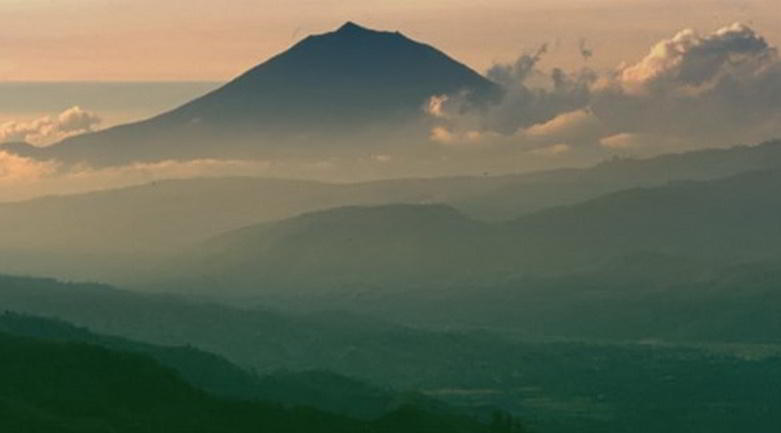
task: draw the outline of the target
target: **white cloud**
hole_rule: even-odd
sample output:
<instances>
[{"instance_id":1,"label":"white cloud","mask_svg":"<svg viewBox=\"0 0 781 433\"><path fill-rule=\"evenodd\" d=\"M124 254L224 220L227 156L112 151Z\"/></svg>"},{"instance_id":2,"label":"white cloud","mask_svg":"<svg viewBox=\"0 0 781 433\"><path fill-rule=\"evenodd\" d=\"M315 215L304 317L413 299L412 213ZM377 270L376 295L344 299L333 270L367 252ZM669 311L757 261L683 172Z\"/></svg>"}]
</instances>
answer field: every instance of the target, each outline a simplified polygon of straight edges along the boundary
<instances>
[{"instance_id":1,"label":"white cloud","mask_svg":"<svg viewBox=\"0 0 781 433\"><path fill-rule=\"evenodd\" d=\"M597 116L613 131L654 137L654 142L667 145L676 142L696 147L724 146L758 142L779 137L781 133L781 65L776 48L746 25L735 24L704 36L690 30L681 32L673 38L656 44L649 55L634 65L621 68L612 83L592 92L590 105Z\"/></svg>"},{"instance_id":2,"label":"white cloud","mask_svg":"<svg viewBox=\"0 0 781 433\"><path fill-rule=\"evenodd\" d=\"M78 106L74 106L59 114L57 118L56 125L58 130L65 133L84 132L92 130L100 124L102 120L99 116L94 113L82 109Z\"/></svg>"},{"instance_id":3,"label":"white cloud","mask_svg":"<svg viewBox=\"0 0 781 433\"><path fill-rule=\"evenodd\" d=\"M48 145L70 136L76 135L95 130L101 122L101 118L92 112L86 111L77 106L74 106L53 117L48 116L28 121L12 121L0 124L0 142L26 142L33 145L42 146Z\"/></svg>"}]
</instances>

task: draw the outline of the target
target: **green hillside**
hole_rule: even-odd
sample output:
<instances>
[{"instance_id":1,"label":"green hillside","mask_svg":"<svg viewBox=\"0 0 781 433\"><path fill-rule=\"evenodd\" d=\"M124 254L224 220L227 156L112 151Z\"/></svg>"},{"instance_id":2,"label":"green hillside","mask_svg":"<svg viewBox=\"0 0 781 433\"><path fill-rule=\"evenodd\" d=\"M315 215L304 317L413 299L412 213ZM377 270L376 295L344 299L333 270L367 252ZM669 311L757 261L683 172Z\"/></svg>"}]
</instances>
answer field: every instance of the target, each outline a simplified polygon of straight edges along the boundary
<instances>
[{"instance_id":1,"label":"green hillside","mask_svg":"<svg viewBox=\"0 0 781 433\"><path fill-rule=\"evenodd\" d=\"M25 432L71 432L75 433L122 432L166 433L177 432L250 432L267 431L290 432L426 432L443 430L469 432L489 431L487 427L465 418L453 418L406 407L372 422L364 422L305 408L286 409L276 405L218 399L188 385L173 372L144 356L108 350L100 347L78 343L58 343L0 334L0 426L4 431Z\"/></svg>"},{"instance_id":2,"label":"green hillside","mask_svg":"<svg viewBox=\"0 0 781 433\"><path fill-rule=\"evenodd\" d=\"M299 315L230 307L173 297L135 294L96 285L64 284L49 280L3 277L0 281L0 301L5 308L28 313L57 317L100 332L167 345L193 345L219 354L240 365L251 367L260 372L326 370L390 388L416 391L470 413L483 414L495 407L511 412L540 432L598 432L655 433L661 430L676 433L729 433L748 424L762 431L779 425L777 388L781 385L781 346L772 344L704 343L575 341L561 338L519 338L522 332L500 334L483 331L447 330L434 331L403 327L341 312ZM604 315L604 327L619 331L635 327L622 321L633 314L615 315L617 321L607 321L614 312L593 312L577 307L548 319L552 323L564 322L567 317L591 320L581 326L600 323L592 314ZM713 323L708 315L700 313L698 320L703 324ZM438 303L441 316L455 308ZM665 318L655 317L656 329L667 325ZM513 311L512 303L505 299L506 311ZM766 311L772 311L774 303L767 302ZM313 383L305 376L297 376L308 384ZM744 329L751 329L753 323L746 321ZM325 388L327 381L314 380ZM526 315L517 308L516 315Z\"/></svg>"},{"instance_id":3,"label":"green hillside","mask_svg":"<svg viewBox=\"0 0 781 433\"><path fill-rule=\"evenodd\" d=\"M185 381L191 385L221 397L244 400L264 401L295 406L308 406L335 413L366 419L377 418L408 403L414 403L414 398L326 371L308 371L302 372L282 371L258 375L245 370L231 363L224 358L189 346L162 346L139 342L133 340L96 334L84 328L79 328L62 321L8 312L0 314L0 331L12 335L30 337L52 341L90 344L119 351L143 354L172 369ZM434 402L419 401L431 407L435 406Z\"/></svg>"}]
</instances>

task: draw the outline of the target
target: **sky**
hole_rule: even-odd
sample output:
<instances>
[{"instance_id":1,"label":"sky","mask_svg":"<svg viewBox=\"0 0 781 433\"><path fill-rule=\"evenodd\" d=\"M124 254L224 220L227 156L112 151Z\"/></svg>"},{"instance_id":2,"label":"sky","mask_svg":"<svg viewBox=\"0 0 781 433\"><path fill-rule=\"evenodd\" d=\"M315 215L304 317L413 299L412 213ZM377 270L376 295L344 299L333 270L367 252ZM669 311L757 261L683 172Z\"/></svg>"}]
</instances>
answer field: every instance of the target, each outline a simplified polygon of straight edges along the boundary
<instances>
[{"instance_id":1,"label":"sky","mask_svg":"<svg viewBox=\"0 0 781 433\"><path fill-rule=\"evenodd\" d=\"M99 127L103 128L149 117L182 104L201 94L218 87L220 83L211 82L29 82L0 82L0 126L9 122L29 122L63 112L75 106L98 113L101 119Z\"/></svg>"},{"instance_id":2,"label":"sky","mask_svg":"<svg viewBox=\"0 0 781 433\"><path fill-rule=\"evenodd\" d=\"M331 0L309 1L235 0L0 0L0 81L225 81L288 47L307 34L329 31L349 20L378 29L395 30L438 47L481 72L496 62L512 60L522 51L547 43L552 47L544 63L570 68L584 61L578 54L581 41L595 54L589 61L595 68L612 68L623 61L636 61L650 44L688 26L706 32L737 21L747 23L771 40L781 40L781 11L776 0L477 0Z\"/></svg>"}]
</instances>

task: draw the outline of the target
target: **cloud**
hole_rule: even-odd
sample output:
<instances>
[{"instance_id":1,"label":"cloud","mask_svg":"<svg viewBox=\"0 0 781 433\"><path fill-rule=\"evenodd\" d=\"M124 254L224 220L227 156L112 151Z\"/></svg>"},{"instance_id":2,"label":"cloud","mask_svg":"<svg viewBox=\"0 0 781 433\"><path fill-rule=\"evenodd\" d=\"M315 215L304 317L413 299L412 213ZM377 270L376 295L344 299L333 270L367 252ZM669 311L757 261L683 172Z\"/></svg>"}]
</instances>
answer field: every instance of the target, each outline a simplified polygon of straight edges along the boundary
<instances>
[{"instance_id":1,"label":"cloud","mask_svg":"<svg viewBox=\"0 0 781 433\"><path fill-rule=\"evenodd\" d=\"M579 148L592 157L630 151L645 156L665 151L755 143L781 136L781 62L776 48L749 26L737 23L703 35L693 30L684 30L653 45L647 54L634 63L624 63L610 73L599 74L587 68L572 73L556 68L547 72L536 69L546 50L544 46L532 54L525 54L513 63L493 66L486 74L504 88L502 98L495 103L480 107L470 106L461 95L439 95L431 101L432 140L443 142L463 142L469 131L475 131L482 138L525 149L540 149L557 144L568 144L572 156ZM584 41L580 43L581 55L587 57L591 54Z\"/></svg>"},{"instance_id":2,"label":"cloud","mask_svg":"<svg viewBox=\"0 0 781 433\"><path fill-rule=\"evenodd\" d=\"M399 167L406 168L414 164L420 164L422 160L389 154L376 154L346 158L265 160L220 159L170 160L148 163L137 163L105 168L96 168L84 165L74 165L62 164L55 161L38 161L15 155L9 152L0 151L0 201L23 200L42 195L68 194L138 185L161 180L212 177L228 177L245 176L249 177L317 179L342 182L359 178L372 179L377 178L377 173L391 173Z\"/></svg>"},{"instance_id":3,"label":"cloud","mask_svg":"<svg viewBox=\"0 0 781 433\"><path fill-rule=\"evenodd\" d=\"M640 134L624 133L621 133L601 138L600 143L603 147L611 149L629 149L641 147L646 143L647 137Z\"/></svg>"},{"instance_id":4,"label":"cloud","mask_svg":"<svg viewBox=\"0 0 781 433\"><path fill-rule=\"evenodd\" d=\"M84 132L89 131L98 126L102 120L100 117L93 113L83 110L78 106L74 106L61 113L57 118L56 125L58 130L65 133Z\"/></svg>"},{"instance_id":5,"label":"cloud","mask_svg":"<svg viewBox=\"0 0 781 433\"><path fill-rule=\"evenodd\" d=\"M758 142L781 136L781 64L776 48L750 28L741 24L733 24L703 37L691 30L682 31L672 38L656 44L649 54L636 64L619 68L612 80L603 81L605 87L593 90L590 106L597 116L613 131L657 136L660 143L682 142L691 147L722 146Z\"/></svg>"},{"instance_id":6,"label":"cloud","mask_svg":"<svg viewBox=\"0 0 781 433\"><path fill-rule=\"evenodd\" d=\"M454 134L449 131L446 127L442 126L435 126L431 131L431 140L441 143L448 143L453 142L456 138Z\"/></svg>"},{"instance_id":7,"label":"cloud","mask_svg":"<svg viewBox=\"0 0 781 433\"><path fill-rule=\"evenodd\" d=\"M42 146L54 143L67 137L95 130L102 120L98 115L82 109L78 106L74 106L53 117L48 116L25 122L21 121L12 121L0 124L0 142L26 142L33 145Z\"/></svg>"},{"instance_id":8,"label":"cloud","mask_svg":"<svg viewBox=\"0 0 781 433\"><path fill-rule=\"evenodd\" d=\"M425 112L431 116L439 118L443 118L447 117L447 112L446 105L450 97L447 95L433 95L429 100L425 108Z\"/></svg>"},{"instance_id":9,"label":"cloud","mask_svg":"<svg viewBox=\"0 0 781 433\"><path fill-rule=\"evenodd\" d=\"M446 127L442 126L436 126L431 131L431 140L452 149L477 150L483 150L498 143L502 137L497 134L487 131L483 132L475 130L450 130Z\"/></svg>"},{"instance_id":10,"label":"cloud","mask_svg":"<svg viewBox=\"0 0 781 433\"><path fill-rule=\"evenodd\" d=\"M551 157L561 155L570 151L572 146L562 143L553 145L539 148L531 150L530 153L534 155L540 156Z\"/></svg>"},{"instance_id":11,"label":"cloud","mask_svg":"<svg viewBox=\"0 0 781 433\"><path fill-rule=\"evenodd\" d=\"M205 159L186 161L163 161L152 163L140 163L101 169L83 166L68 166L52 161L38 161L18 156L8 152L0 152L0 201L21 200L44 194L64 194L120 187L166 179L202 177L247 176L256 175L272 170L274 164L267 161L249 161Z\"/></svg>"},{"instance_id":12,"label":"cloud","mask_svg":"<svg viewBox=\"0 0 781 433\"><path fill-rule=\"evenodd\" d=\"M21 157L5 151L0 151L0 184L14 184L20 182L28 182L44 178L57 172L59 164L48 161L37 161L32 159Z\"/></svg>"},{"instance_id":13,"label":"cloud","mask_svg":"<svg viewBox=\"0 0 781 433\"><path fill-rule=\"evenodd\" d=\"M702 36L692 29L683 30L670 39L657 43L646 57L636 64L623 68L619 75L619 81L624 90L631 93L674 92L693 93L714 87L722 80L732 78L744 78L761 74L764 69L777 63L777 50L769 45L766 40L749 27L740 23L729 26L718 30L710 35Z\"/></svg>"},{"instance_id":14,"label":"cloud","mask_svg":"<svg viewBox=\"0 0 781 433\"><path fill-rule=\"evenodd\" d=\"M548 45L544 44L539 47L535 53L531 54L525 54L521 56L512 64L496 64L489 69L486 74L488 78L498 83L511 86L515 84L524 82L535 70L536 66L548 51Z\"/></svg>"},{"instance_id":15,"label":"cloud","mask_svg":"<svg viewBox=\"0 0 781 433\"><path fill-rule=\"evenodd\" d=\"M533 125L524 131L525 136L533 140L554 141L562 141L573 142L591 139L598 137L602 130L602 123L588 108L574 111L563 113L546 122Z\"/></svg>"},{"instance_id":16,"label":"cloud","mask_svg":"<svg viewBox=\"0 0 781 433\"><path fill-rule=\"evenodd\" d=\"M524 55L512 64L495 65L487 74L503 86L502 96L494 103L474 104L472 98L463 92L451 95L435 95L430 98L425 111L438 124L432 129L431 138L435 141L451 141L441 128L457 135L470 131L495 138L495 135L512 136L529 127L547 122L564 113L585 108L589 101L590 86L597 76L588 69L569 74L557 68L547 74L532 70L546 50L542 47L533 55ZM534 75L535 80L545 82L545 87L528 86L527 81Z\"/></svg>"}]
</instances>

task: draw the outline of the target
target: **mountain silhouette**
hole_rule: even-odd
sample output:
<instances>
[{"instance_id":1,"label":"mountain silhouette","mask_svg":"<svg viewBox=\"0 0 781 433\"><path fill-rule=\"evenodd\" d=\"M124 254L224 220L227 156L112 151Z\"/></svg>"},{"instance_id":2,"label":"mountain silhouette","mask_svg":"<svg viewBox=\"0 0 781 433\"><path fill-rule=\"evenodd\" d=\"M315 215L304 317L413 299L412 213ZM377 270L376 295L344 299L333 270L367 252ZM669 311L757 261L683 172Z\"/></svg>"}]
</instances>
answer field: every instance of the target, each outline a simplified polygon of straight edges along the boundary
<instances>
[{"instance_id":1,"label":"mountain silhouette","mask_svg":"<svg viewBox=\"0 0 781 433\"><path fill-rule=\"evenodd\" d=\"M324 146L332 141L344 144L346 136L356 140L398 130L398 126L420 118L424 105L430 96L464 91L478 98L497 94L498 86L431 46L416 42L397 32L373 31L349 22L333 32L307 37L288 50L255 67L218 89L171 111L141 122L116 127L67 139L45 150L19 145L7 149L24 156L56 159L67 162L84 162L99 166L122 164L133 161L178 160L202 157L235 157L256 156L260 151L279 150L293 153L303 145Z\"/></svg>"}]
</instances>

